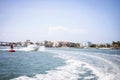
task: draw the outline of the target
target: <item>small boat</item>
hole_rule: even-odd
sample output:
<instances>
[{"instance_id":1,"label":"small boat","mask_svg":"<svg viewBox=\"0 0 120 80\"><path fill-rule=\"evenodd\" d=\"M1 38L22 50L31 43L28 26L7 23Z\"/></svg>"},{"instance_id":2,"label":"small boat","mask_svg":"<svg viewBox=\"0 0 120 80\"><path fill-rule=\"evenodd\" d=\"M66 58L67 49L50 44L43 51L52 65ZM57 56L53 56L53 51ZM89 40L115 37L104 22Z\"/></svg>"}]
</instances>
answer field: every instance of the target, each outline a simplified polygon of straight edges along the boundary
<instances>
[{"instance_id":1,"label":"small boat","mask_svg":"<svg viewBox=\"0 0 120 80\"><path fill-rule=\"evenodd\" d=\"M36 45L28 45L27 47L22 49L22 50L27 51L38 51L39 47Z\"/></svg>"}]
</instances>

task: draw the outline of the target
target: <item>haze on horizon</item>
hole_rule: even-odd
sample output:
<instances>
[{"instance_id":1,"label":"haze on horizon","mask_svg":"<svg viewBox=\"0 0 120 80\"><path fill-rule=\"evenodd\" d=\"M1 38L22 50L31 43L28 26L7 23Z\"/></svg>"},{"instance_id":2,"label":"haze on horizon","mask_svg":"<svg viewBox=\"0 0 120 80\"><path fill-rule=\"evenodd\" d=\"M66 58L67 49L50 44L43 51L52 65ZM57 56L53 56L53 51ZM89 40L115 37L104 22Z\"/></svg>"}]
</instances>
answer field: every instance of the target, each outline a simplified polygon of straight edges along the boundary
<instances>
[{"instance_id":1,"label":"haze on horizon","mask_svg":"<svg viewBox=\"0 0 120 80\"><path fill-rule=\"evenodd\" d=\"M84 41L99 42L105 42L120 41L120 1L118 0L0 0L0 41L24 41L28 39L32 41L40 41L44 40L59 41L65 41L80 42Z\"/></svg>"}]
</instances>

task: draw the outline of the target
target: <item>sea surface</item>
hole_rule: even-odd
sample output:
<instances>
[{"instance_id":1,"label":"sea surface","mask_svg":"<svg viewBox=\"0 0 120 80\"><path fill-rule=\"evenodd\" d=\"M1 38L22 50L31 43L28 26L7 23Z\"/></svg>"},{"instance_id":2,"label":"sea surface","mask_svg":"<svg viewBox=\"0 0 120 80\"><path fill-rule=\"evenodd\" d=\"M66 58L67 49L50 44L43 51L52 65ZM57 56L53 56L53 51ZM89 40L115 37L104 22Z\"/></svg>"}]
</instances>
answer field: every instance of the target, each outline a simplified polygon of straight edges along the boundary
<instances>
[{"instance_id":1,"label":"sea surface","mask_svg":"<svg viewBox=\"0 0 120 80\"><path fill-rule=\"evenodd\" d=\"M44 50L38 51L18 51L11 53L6 51L8 50L0 49L0 80L120 80L120 50L100 49L88 49L70 48L45 48Z\"/></svg>"}]
</instances>

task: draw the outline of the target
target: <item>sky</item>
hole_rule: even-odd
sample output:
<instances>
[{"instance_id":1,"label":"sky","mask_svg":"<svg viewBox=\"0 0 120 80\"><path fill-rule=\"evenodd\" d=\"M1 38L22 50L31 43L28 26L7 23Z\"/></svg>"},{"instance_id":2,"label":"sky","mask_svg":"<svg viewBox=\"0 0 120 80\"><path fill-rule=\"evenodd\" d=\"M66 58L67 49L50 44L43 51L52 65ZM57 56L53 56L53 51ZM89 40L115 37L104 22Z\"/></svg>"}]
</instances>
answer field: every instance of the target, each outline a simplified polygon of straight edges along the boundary
<instances>
[{"instance_id":1,"label":"sky","mask_svg":"<svg viewBox=\"0 0 120 80\"><path fill-rule=\"evenodd\" d=\"M29 40L37 42L38 41L48 40L53 41L65 41L76 42L89 41L97 43L105 43L115 41L120 41L120 1L118 0L0 0L0 41L22 41Z\"/></svg>"}]
</instances>

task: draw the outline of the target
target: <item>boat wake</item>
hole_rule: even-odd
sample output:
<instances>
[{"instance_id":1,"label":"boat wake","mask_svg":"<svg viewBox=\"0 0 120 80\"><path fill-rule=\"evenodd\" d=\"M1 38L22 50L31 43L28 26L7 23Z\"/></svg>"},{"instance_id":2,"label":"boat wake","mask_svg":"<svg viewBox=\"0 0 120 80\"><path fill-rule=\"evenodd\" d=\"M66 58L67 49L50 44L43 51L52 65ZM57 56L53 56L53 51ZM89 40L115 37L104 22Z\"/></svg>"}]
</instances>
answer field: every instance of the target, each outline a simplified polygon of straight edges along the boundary
<instances>
[{"instance_id":1,"label":"boat wake","mask_svg":"<svg viewBox=\"0 0 120 80\"><path fill-rule=\"evenodd\" d=\"M53 70L47 71L47 74L36 74L35 76L31 77L25 76L21 76L17 78L11 79L12 80L120 80L120 65L118 64L117 63L119 63L120 61L117 60L118 58L119 57L115 57L114 55L105 54L101 53L97 54L93 53L91 54L87 52L80 52L59 50L48 50L48 52L50 52L56 55L53 57L58 57L64 59L66 64L63 66L58 67ZM110 60L110 58L112 59L113 56L114 56L114 59L113 60ZM115 64L114 62L116 59L116 62Z\"/></svg>"}]
</instances>

